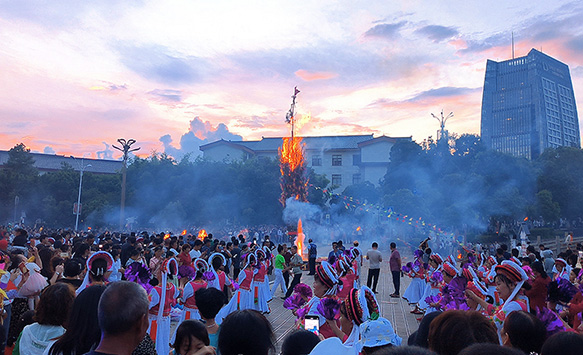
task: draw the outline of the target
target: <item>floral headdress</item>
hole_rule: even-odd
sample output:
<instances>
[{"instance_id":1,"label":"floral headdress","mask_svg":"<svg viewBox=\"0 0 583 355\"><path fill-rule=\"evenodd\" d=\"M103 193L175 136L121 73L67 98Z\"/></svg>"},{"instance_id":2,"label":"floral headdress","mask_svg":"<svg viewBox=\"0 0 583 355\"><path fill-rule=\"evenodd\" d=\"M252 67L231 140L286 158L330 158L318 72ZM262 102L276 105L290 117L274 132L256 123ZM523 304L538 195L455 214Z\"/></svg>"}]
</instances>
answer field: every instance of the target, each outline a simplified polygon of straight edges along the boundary
<instances>
[{"instance_id":1,"label":"floral headdress","mask_svg":"<svg viewBox=\"0 0 583 355\"><path fill-rule=\"evenodd\" d=\"M345 305L347 317L357 325L359 325L368 320L374 320L378 319L380 314L378 301L376 299L373 292L367 286L363 286L359 289L353 288L345 301Z\"/></svg>"}]
</instances>

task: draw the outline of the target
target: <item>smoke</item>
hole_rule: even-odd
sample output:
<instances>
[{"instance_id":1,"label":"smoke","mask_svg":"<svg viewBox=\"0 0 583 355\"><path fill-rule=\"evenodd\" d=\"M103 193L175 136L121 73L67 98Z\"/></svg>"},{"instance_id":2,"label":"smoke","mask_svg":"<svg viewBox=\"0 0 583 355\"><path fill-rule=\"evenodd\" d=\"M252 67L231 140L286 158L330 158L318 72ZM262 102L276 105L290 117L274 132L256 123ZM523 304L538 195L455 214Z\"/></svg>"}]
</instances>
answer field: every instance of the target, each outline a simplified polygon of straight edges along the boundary
<instances>
[{"instance_id":1,"label":"smoke","mask_svg":"<svg viewBox=\"0 0 583 355\"><path fill-rule=\"evenodd\" d=\"M174 141L169 134L164 135L159 139L164 148L164 153L171 156L176 159L179 160L187 154L190 154L195 157L201 155L199 148L201 145L213 142L221 139L238 141L242 140L242 136L232 133L224 123L220 123L215 127L208 121L203 121L197 116L189 123L189 131L181 136L179 143L179 147L177 147L172 144Z\"/></svg>"},{"instance_id":2,"label":"smoke","mask_svg":"<svg viewBox=\"0 0 583 355\"><path fill-rule=\"evenodd\" d=\"M55 151L52 147L48 146L45 146L43 152L45 154L49 154L53 155L57 153Z\"/></svg>"},{"instance_id":3,"label":"smoke","mask_svg":"<svg viewBox=\"0 0 583 355\"><path fill-rule=\"evenodd\" d=\"M291 197L286 200L286 206L283 212L283 221L288 225L293 225L297 224L299 219L302 219L302 222L305 223L309 221L314 221L320 217L322 210L317 206L313 205L308 202L302 202Z\"/></svg>"},{"instance_id":4,"label":"smoke","mask_svg":"<svg viewBox=\"0 0 583 355\"><path fill-rule=\"evenodd\" d=\"M105 148L104 150L96 152L98 160L99 159L106 159L113 160L113 150L110 149L110 145L105 142L101 142L104 144Z\"/></svg>"},{"instance_id":5,"label":"smoke","mask_svg":"<svg viewBox=\"0 0 583 355\"><path fill-rule=\"evenodd\" d=\"M308 202L301 202L289 197L283 212L283 219L286 225L295 226L301 217L303 230L306 240L311 239L318 247L318 256L327 256L333 242L341 241L348 250L354 241L358 242L361 249L366 250L374 242L379 243L379 250L388 251L389 242L397 242L402 247L409 247L405 243L400 241L401 237L408 240L413 239L423 239L426 234L416 234L412 227L391 221L378 210L367 210L358 208L354 210L347 210L345 203L332 203L328 208L324 209Z\"/></svg>"}]
</instances>

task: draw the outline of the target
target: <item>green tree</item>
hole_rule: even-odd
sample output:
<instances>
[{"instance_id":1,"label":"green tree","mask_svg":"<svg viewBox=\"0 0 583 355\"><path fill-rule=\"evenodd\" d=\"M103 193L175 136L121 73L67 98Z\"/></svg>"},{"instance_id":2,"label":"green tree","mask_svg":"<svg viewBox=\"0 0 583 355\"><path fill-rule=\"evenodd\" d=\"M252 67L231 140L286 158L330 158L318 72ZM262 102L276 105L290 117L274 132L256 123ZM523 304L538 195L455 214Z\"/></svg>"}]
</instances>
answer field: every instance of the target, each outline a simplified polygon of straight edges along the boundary
<instances>
[{"instance_id":1,"label":"green tree","mask_svg":"<svg viewBox=\"0 0 583 355\"><path fill-rule=\"evenodd\" d=\"M547 190L542 190L537 193L536 198L537 202L537 206L536 210L538 213L538 215L542 217L544 221L551 223L557 221L560 217L560 207L559 203L553 201L553 197L551 192Z\"/></svg>"},{"instance_id":2,"label":"green tree","mask_svg":"<svg viewBox=\"0 0 583 355\"><path fill-rule=\"evenodd\" d=\"M537 162L541 170L538 179L537 183L539 191L548 190L552 195L554 201L559 203L561 214L568 219L573 220L583 216L583 183L583 150L571 147L561 147L554 149L548 149L538 158Z\"/></svg>"},{"instance_id":3,"label":"green tree","mask_svg":"<svg viewBox=\"0 0 583 355\"><path fill-rule=\"evenodd\" d=\"M37 186L38 172L34 165L34 158L27 147L23 143L19 143L9 150L8 155L8 159L0 173L0 202L2 211L5 216L11 216L10 220L15 216L17 220L22 214L26 214L29 220L34 220L39 213L39 205L34 198L37 192Z\"/></svg>"}]
</instances>

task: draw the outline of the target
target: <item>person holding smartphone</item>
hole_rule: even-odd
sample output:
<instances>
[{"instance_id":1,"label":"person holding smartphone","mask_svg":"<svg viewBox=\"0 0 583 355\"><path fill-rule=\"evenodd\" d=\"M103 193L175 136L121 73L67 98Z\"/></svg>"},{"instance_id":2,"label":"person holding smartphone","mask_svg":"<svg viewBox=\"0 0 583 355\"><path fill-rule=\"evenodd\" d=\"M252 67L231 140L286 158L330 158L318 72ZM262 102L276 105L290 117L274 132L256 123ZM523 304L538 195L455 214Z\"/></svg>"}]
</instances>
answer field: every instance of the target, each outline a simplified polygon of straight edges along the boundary
<instances>
[{"instance_id":1,"label":"person holding smartphone","mask_svg":"<svg viewBox=\"0 0 583 355\"><path fill-rule=\"evenodd\" d=\"M320 335L321 334L323 338L335 337L336 335L324 317L318 312L318 307L322 299L335 296L341 283L333 267L328 262L324 261L316 267L316 272L314 276L313 289L313 296L303 308L307 316L297 320L301 322L305 329L311 328L313 331L315 327ZM318 324L316 326L314 317L317 317Z\"/></svg>"}]
</instances>

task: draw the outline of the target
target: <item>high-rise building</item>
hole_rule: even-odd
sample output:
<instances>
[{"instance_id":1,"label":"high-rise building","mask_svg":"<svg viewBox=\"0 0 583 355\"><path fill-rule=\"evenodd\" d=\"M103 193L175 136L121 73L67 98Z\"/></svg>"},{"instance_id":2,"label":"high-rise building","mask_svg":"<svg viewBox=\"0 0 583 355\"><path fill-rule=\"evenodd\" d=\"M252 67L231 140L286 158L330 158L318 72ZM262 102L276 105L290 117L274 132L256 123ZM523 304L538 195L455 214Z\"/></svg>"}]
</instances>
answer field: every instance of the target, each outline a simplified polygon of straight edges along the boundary
<instances>
[{"instance_id":1,"label":"high-rise building","mask_svg":"<svg viewBox=\"0 0 583 355\"><path fill-rule=\"evenodd\" d=\"M546 148L564 146L581 147L577 109L569 69L567 65L533 48L527 56L499 62L487 60L482 105L481 128L481 137L486 147L494 150L529 159L537 158Z\"/></svg>"}]
</instances>

